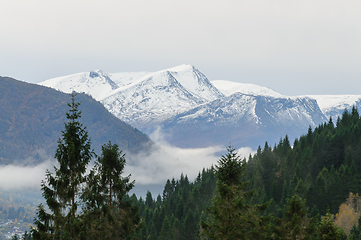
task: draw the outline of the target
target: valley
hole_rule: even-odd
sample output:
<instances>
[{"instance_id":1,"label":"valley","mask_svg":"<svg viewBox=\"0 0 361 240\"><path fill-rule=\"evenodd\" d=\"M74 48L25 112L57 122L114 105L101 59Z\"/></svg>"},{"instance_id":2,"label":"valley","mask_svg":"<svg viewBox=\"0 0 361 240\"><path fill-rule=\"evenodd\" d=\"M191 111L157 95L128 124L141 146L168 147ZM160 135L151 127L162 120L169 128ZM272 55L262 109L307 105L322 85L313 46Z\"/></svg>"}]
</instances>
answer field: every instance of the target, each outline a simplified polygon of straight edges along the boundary
<instances>
[{"instance_id":1,"label":"valley","mask_svg":"<svg viewBox=\"0 0 361 240\"><path fill-rule=\"evenodd\" d=\"M2 138L0 142L2 166L16 166L22 171L33 172L41 170L43 162L51 159L64 122L64 114L70 93L76 91L83 115L84 124L87 128L96 152L99 153L100 144L110 140L123 148L127 159L126 174L131 174L137 182L129 197L141 207L140 212L144 217L151 216L160 220L148 221L141 233L163 236L165 227L172 211L177 215L178 220L173 219L171 226L176 233L185 227L175 221L187 222L193 217L192 229L202 219L201 211L207 206L215 188L215 178L211 169L228 144L236 147L241 156L249 161L247 173L252 187L258 190L252 201L260 203L267 201L276 201L269 211L274 212L294 193L311 199L313 181L306 173L311 171L315 180L322 172L322 165L332 170L328 163L323 162L317 165L310 160L309 151L317 152L321 144L329 148L327 141L336 146L338 137L336 129L342 123L346 129L348 119L352 119L350 129L357 128L359 116L355 110L360 104L361 95L285 96L268 88L255 85L238 83L221 80L209 81L206 76L190 64L177 67L155 72L119 73L109 74L99 70L51 79L37 85L25 83L9 78L2 78L0 106L4 114L1 120ZM17 219L4 220L3 236L7 237L16 232L22 233L29 228L29 219L19 225ZM342 160L332 159L338 163L336 175L345 178L345 169L351 166L350 158L357 160L358 147L353 145L349 156L339 155ZM307 140L310 136L319 137L325 127L336 136L320 143ZM294 156L300 156L306 164L296 178L291 174L300 170L297 157L290 159L284 154L291 152L294 146L298 147ZM24 180L17 185L9 182L9 187L13 185L16 192L24 188L24 181L28 182L28 187L33 188L40 185L26 179L25 175L15 178ZM356 182L353 188L347 188L332 205L333 214L351 190L358 189ZM323 205L312 200L306 204L324 215L325 211ZM11 193L2 192L6 212L11 208ZM286 169L288 174L281 178L273 178L271 183L267 180L273 173L277 175ZM307 181L308 187L300 191L296 181ZM183 204L190 201L197 197L195 209ZM26 209L27 216L34 215L35 204ZM171 209L168 201L176 201L178 207ZM26 198L29 193L21 193L18 198ZM207 189L203 196L196 195L203 189ZM161 210L165 206L170 211L166 214ZM189 190L179 191L181 185ZM43 201L39 197L32 202ZM266 142L264 149L258 147ZM181 174L180 180L173 179ZM148 198L146 205L142 199ZM289 193L281 192L288 188ZM153 199L151 192L158 197ZM17 92L17 96L8 93ZM359 137L357 129L354 135ZM269 163L273 167L267 170Z\"/></svg>"}]
</instances>

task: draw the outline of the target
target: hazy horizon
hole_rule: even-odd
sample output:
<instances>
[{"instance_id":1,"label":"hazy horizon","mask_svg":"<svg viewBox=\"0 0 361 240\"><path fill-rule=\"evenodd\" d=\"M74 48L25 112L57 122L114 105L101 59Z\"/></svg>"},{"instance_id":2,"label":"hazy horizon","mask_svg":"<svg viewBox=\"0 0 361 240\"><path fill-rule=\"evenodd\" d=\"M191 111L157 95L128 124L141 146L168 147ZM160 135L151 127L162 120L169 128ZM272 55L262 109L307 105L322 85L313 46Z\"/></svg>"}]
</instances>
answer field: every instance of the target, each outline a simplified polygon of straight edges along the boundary
<instances>
[{"instance_id":1,"label":"hazy horizon","mask_svg":"<svg viewBox=\"0 0 361 240\"><path fill-rule=\"evenodd\" d=\"M355 1L342 2L334 0L306 1L267 0L241 1L190 1L138 0L129 2L107 1L71 1L51 2L43 0L32 2L19 0L11 1L5 0L0 4L2 11L0 50L0 76L6 76L27 82L36 83L56 77L99 69L110 73L121 72L156 71L184 64L194 65L211 80L226 80L244 83L251 83L270 88L284 95L345 94L360 94L361 84L361 70L359 66L361 62L361 29L357 26L361 19L361 2Z\"/></svg>"}]
</instances>

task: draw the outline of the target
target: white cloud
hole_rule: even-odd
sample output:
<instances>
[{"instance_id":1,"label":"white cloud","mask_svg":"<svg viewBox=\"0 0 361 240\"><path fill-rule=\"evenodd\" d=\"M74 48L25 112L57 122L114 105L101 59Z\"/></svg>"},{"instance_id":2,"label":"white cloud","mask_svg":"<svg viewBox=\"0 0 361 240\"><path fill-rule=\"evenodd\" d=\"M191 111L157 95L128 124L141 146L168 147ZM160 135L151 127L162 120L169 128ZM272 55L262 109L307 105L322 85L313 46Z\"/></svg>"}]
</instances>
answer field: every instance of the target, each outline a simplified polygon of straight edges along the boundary
<instances>
[{"instance_id":1,"label":"white cloud","mask_svg":"<svg viewBox=\"0 0 361 240\"><path fill-rule=\"evenodd\" d=\"M203 148L185 149L172 146L165 141L161 132L157 131L150 136L157 144L149 151L145 151L135 155L130 154L126 155L127 164L125 168L125 175L131 174L131 180L136 180L136 188L144 190L153 185L153 189L156 193L160 193L167 179L179 179L181 174L187 175L190 181L194 180L199 172L204 168L209 168L217 162L221 154L225 153L225 147L221 146L216 146ZM31 165L32 159L27 159L24 161L17 161L17 165L0 165L0 190L14 191L23 190L29 190L40 191L41 181L45 179L46 170L53 172L54 165L58 165L55 159L47 160L37 165ZM238 151L242 158L248 158L249 154L254 152L250 147L239 148ZM89 164L87 172L94 166ZM141 194L145 195L145 191L141 191L136 195ZM22 163L30 164L26 166L20 164Z\"/></svg>"},{"instance_id":2,"label":"white cloud","mask_svg":"<svg viewBox=\"0 0 361 240\"><path fill-rule=\"evenodd\" d=\"M160 131L159 130L150 135L152 140L156 142L156 147L154 147L150 153L147 152L143 152L136 155L126 155L127 163L125 172L132 175L131 179L135 180L137 185L165 184L166 180L174 178L178 179L182 173L188 176L191 182L193 181L198 173L204 168L208 168L217 163L221 153L225 151L224 146L215 146L203 148L187 149L175 147L165 142ZM251 148L246 147L238 149L238 153L243 157L248 158L249 154L254 152Z\"/></svg>"},{"instance_id":3,"label":"white cloud","mask_svg":"<svg viewBox=\"0 0 361 240\"><path fill-rule=\"evenodd\" d=\"M191 181L196 175L196 174L204 168L209 168L211 165L216 163L218 158L214 155L222 149L218 147L210 147L198 149L183 149L167 145L160 145L149 154L145 153L141 153L137 155L127 156L128 165L126 167L126 172L132 174L132 179L135 179L137 184L145 185L150 184L158 184L165 183L166 180L173 178L178 179L181 173L189 176Z\"/></svg>"},{"instance_id":4,"label":"white cloud","mask_svg":"<svg viewBox=\"0 0 361 240\"><path fill-rule=\"evenodd\" d=\"M54 162L49 160L35 166L8 165L0 165L0 189L3 190L15 190L13 191L25 189L27 190L31 189L36 190L40 190L41 180L45 180L45 175L46 169L53 170Z\"/></svg>"}]
</instances>

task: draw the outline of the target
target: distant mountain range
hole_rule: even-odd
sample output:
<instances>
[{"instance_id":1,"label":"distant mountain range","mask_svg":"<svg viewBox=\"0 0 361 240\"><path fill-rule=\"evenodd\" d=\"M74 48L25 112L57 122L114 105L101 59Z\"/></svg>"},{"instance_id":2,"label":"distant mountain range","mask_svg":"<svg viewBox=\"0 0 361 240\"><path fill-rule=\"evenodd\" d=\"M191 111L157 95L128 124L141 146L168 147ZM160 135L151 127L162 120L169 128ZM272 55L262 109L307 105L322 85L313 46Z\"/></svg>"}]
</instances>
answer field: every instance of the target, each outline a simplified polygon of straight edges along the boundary
<instances>
[{"instance_id":1,"label":"distant mountain range","mask_svg":"<svg viewBox=\"0 0 361 240\"><path fill-rule=\"evenodd\" d=\"M0 164L21 163L35 164L44 160L54 156L57 145L57 141L61 135L66 119L65 113L69 110L67 103L70 102L70 95L50 88L28 83L5 77L0 77ZM120 120L106 110L102 104L85 94L78 94L75 100L81 103L79 108L82 112L82 116L80 120L87 129L95 152L99 154L102 145L110 141L119 145L121 149L127 152L137 152L145 148L152 143L148 136L142 133L128 124Z\"/></svg>"},{"instance_id":2,"label":"distant mountain range","mask_svg":"<svg viewBox=\"0 0 361 240\"><path fill-rule=\"evenodd\" d=\"M268 88L250 84L245 84L221 80L209 81L205 75L191 65L183 65L155 72L114 73L109 74L99 70L50 79L39 84L68 93L75 91L91 95L105 106L114 115L125 122L148 134L159 128L165 135L166 140L179 147L202 147L221 144L226 145L231 144L238 147L245 146L256 147L266 141L272 144L277 142L287 134L291 140L307 132L309 126L314 127L332 117L334 121L343 113L344 109L349 109L354 105L358 107L361 105L361 95L357 96L338 95L334 96L307 96L287 97Z\"/></svg>"},{"instance_id":3,"label":"distant mountain range","mask_svg":"<svg viewBox=\"0 0 361 240\"><path fill-rule=\"evenodd\" d=\"M204 75L192 66L184 65L178 67L153 73L127 73L107 74L99 70L91 72L72 75L48 80L44 82L40 83L40 85L48 86L67 93L71 93L72 91L83 92L92 96L103 104L109 111L122 120L144 131L147 128L153 129L154 126L160 124L168 118L192 108L224 96L220 91L212 85Z\"/></svg>"}]
</instances>

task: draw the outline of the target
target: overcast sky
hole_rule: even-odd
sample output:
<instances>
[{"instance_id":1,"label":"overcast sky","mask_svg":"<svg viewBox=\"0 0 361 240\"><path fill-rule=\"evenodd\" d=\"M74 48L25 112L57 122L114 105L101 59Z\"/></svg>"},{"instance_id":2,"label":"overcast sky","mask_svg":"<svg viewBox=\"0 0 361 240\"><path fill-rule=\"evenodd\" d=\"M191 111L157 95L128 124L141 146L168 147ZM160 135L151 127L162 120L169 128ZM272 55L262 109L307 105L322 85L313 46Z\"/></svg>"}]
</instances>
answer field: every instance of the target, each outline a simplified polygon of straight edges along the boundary
<instances>
[{"instance_id":1,"label":"overcast sky","mask_svg":"<svg viewBox=\"0 0 361 240\"><path fill-rule=\"evenodd\" d=\"M9 76L21 80L34 83L40 82L50 78L99 69L110 73L128 71L156 71L186 63L193 65L206 75L210 81L220 79L266 86L285 95L326 94L361 94L361 1L309 0L296 1L290 0L184 0L178 1L168 0L120 1L64 0L60 1L38 0L0 0L0 76Z\"/></svg>"}]
</instances>

